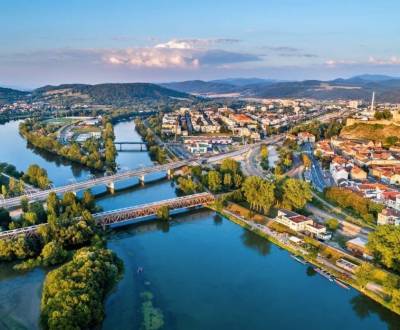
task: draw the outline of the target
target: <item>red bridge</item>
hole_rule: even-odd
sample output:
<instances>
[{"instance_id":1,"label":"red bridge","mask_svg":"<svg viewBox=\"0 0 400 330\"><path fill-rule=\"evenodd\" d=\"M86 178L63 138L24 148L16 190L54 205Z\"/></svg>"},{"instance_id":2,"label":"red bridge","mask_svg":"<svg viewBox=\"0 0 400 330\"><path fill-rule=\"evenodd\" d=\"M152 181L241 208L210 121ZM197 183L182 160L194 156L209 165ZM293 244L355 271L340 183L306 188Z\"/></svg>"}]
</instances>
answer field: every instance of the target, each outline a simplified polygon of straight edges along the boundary
<instances>
[{"instance_id":1,"label":"red bridge","mask_svg":"<svg viewBox=\"0 0 400 330\"><path fill-rule=\"evenodd\" d=\"M200 193L196 194L159 201L126 208L119 209L93 214L93 216L99 226L107 226L115 224L126 223L138 219L150 216L156 215L158 210L163 206L167 206L170 211L201 206L213 202L215 199L213 195L209 193ZM42 226L47 226L47 223L7 231L0 232L0 239L13 238L22 235L30 236L37 235L38 228Z\"/></svg>"}]
</instances>

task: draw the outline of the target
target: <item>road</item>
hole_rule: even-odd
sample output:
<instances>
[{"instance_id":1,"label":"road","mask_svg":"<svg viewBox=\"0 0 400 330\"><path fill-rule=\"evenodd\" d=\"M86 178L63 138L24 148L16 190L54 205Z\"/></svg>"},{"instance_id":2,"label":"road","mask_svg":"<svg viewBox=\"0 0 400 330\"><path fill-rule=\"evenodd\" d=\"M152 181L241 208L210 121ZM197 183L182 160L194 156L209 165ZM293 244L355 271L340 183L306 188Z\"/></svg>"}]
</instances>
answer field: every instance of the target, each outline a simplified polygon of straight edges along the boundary
<instances>
[{"instance_id":1,"label":"road","mask_svg":"<svg viewBox=\"0 0 400 330\"><path fill-rule=\"evenodd\" d=\"M315 157L313 153L313 149L311 144L309 143L304 143L302 149L303 147L303 151L307 154L310 159L312 164L310 169L309 170L310 174L310 178L313 185L318 191L323 192L324 190L328 185L324 176L323 171L319 162Z\"/></svg>"}]
</instances>

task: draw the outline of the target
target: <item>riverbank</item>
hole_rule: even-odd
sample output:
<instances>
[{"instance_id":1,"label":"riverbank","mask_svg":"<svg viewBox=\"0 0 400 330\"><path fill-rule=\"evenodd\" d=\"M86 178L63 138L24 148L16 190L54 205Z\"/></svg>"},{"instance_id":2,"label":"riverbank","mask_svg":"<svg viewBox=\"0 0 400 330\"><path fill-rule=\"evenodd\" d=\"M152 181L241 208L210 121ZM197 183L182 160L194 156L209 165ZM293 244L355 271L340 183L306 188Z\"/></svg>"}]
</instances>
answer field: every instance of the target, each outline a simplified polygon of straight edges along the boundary
<instances>
[{"instance_id":1,"label":"riverbank","mask_svg":"<svg viewBox=\"0 0 400 330\"><path fill-rule=\"evenodd\" d=\"M281 239L275 234L271 232L269 233L262 229L262 225L253 223L236 214L224 208L223 210L217 211L214 206L209 206L209 208L215 211L239 226L251 231L276 245L294 255L300 255L305 260L312 265L323 270L337 279L353 288L396 314L400 315L400 311L396 309L381 296L367 289L367 287L374 289L378 292L382 293L383 288L379 285L372 283L367 283L364 288L357 283L354 275L348 272L339 272L337 267L336 267L331 263L318 255L317 258L313 258L311 253L302 253L302 251L289 243ZM342 253L342 257L349 258L355 258L336 249L335 253ZM332 249L332 246L325 245L325 248ZM377 268L376 270L383 271ZM342 275L347 273L347 276Z\"/></svg>"}]
</instances>

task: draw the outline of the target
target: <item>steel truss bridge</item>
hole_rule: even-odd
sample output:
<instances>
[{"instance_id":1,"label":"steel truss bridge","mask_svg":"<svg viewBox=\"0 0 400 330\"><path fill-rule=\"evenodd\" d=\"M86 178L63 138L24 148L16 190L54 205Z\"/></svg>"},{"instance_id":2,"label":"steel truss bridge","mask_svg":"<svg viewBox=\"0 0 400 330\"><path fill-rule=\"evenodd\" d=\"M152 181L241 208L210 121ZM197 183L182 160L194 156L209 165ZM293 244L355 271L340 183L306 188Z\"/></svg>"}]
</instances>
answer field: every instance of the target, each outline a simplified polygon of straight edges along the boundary
<instances>
[{"instance_id":1,"label":"steel truss bridge","mask_svg":"<svg viewBox=\"0 0 400 330\"><path fill-rule=\"evenodd\" d=\"M98 225L104 228L104 227L118 224L125 225L134 220L138 220L142 218L156 215L158 210L162 207L166 206L171 211L202 206L213 202L215 199L213 195L209 193L200 193L196 194L180 197L144 204L120 209L93 214L93 217ZM11 239L23 235L30 237L38 234L38 229L48 225L47 223L0 232L0 239Z\"/></svg>"}]
</instances>

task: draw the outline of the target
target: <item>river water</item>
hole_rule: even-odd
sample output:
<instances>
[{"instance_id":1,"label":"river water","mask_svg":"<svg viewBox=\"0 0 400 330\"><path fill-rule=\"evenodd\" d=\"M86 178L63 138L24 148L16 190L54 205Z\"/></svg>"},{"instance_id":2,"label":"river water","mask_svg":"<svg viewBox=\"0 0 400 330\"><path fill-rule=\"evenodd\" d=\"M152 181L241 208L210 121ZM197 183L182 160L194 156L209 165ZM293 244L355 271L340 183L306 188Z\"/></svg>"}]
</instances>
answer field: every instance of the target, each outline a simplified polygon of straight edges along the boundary
<instances>
[{"instance_id":1,"label":"river water","mask_svg":"<svg viewBox=\"0 0 400 330\"><path fill-rule=\"evenodd\" d=\"M106 300L106 316L102 329L139 329L141 322L141 292L148 291L154 295L153 304L163 315L164 329L230 329L276 329L280 330L305 329L349 330L356 329L400 329L400 318L354 290L345 290L321 277L309 268L293 260L287 252L210 211L204 210L177 216L169 225L155 221L116 229L110 234L108 246L124 261L125 271L124 276ZM38 269L26 274L15 273L9 264L0 264L0 329L38 329L41 287L46 270ZM48 154L38 153L27 147L25 142L18 134L18 122L11 122L0 127L0 161L7 161L16 165L19 170L25 170L30 163L34 162L46 168L55 186L91 176L90 172L78 166L63 163ZM168 198L175 196L175 188L171 182L163 179L121 190L118 194L102 196L97 203L107 210ZM117 161L121 169L150 165L151 161L145 152L123 152L118 155ZM117 140L141 140L134 130L134 122L123 122L114 126ZM154 175L145 180L159 179L160 175ZM137 273L138 267L143 267L143 272ZM120 184L119 188L125 188L126 184Z\"/></svg>"}]
</instances>

